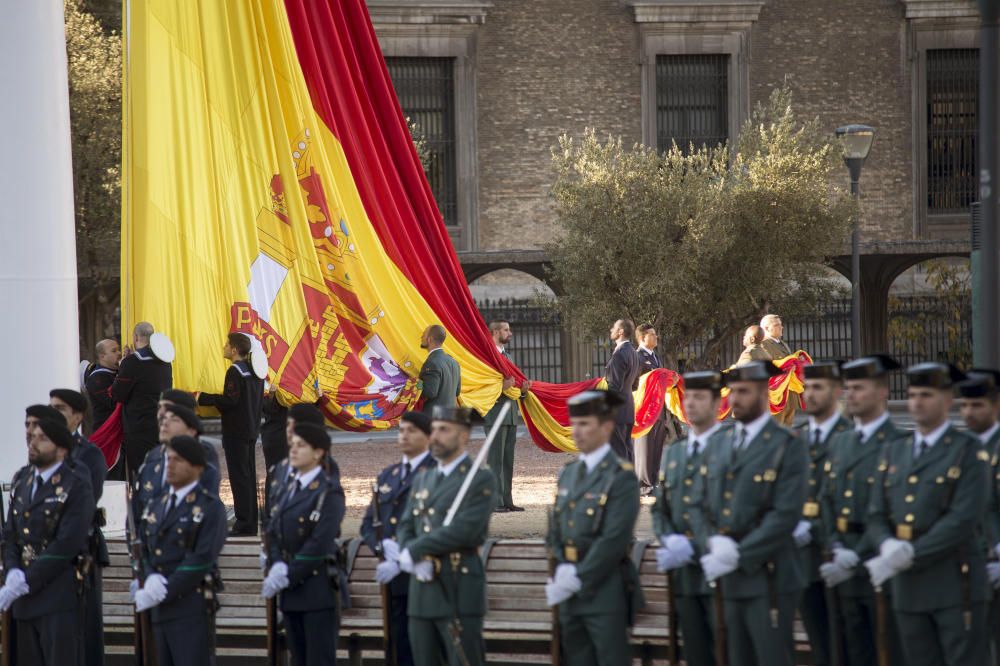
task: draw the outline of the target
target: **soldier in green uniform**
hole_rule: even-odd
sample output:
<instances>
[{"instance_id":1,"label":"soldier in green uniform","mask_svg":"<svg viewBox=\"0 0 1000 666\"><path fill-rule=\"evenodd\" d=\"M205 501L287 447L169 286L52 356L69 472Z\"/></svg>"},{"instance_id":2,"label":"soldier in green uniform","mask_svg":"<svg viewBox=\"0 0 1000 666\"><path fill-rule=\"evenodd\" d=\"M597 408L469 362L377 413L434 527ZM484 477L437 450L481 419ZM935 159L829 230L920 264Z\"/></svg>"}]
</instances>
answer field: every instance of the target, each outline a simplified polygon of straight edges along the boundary
<instances>
[{"instance_id":1,"label":"soldier in green uniform","mask_svg":"<svg viewBox=\"0 0 1000 666\"><path fill-rule=\"evenodd\" d=\"M1000 469L997 464L1000 459L1000 424L997 419L1000 414L1000 372L994 370L974 369L967 374L967 379L959 384L960 410L962 418L969 430L977 436L991 459L990 489L988 506L983 528L988 559L987 570L990 581L994 589L988 624L994 664L1000 664L1000 607L996 590L1000 588Z\"/></svg>"},{"instance_id":2,"label":"soldier in green uniform","mask_svg":"<svg viewBox=\"0 0 1000 666\"><path fill-rule=\"evenodd\" d=\"M685 373L683 404L690 428L688 435L669 446L663 453L652 513L653 529L661 545L657 550L657 570L671 572L670 583L674 589L679 622L684 642L683 656L689 666L714 666L712 592L706 583L699 562L695 560L695 543L691 519L692 513L700 513L701 506L691 503L702 477L700 471L705 451L728 432L717 419L723 378L718 371Z\"/></svg>"},{"instance_id":3,"label":"soldier in green uniform","mask_svg":"<svg viewBox=\"0 0 1000 666\"><path fill-rule=\"evenodd\" d=\"M804 367L804 402L809 421L798 431L800 443L809 452L810 466L806 501L803 506L802 515L793 534L801 557L807 581L807 586L799 606L799 611L806 629L811 648L811 661L814 666L826 666L831 663L831 641L843 639L830 635L829 611L826 601L826 589L819 571L824 555L826 533L822 526L820 511L820 490L830 442L833 437L851 429L851 423L839 413L839 406L842 390L840 367L837 362L825 361Z\"/></svg>"},{"instance_id":4,"label":"soldier in green uniform","mask_svg":"<svg viewBox=\"0 0 1000 666\"><path fill-rule=\"evenodd\" d=\"M514 504L512 496L512 481L516 443L517 423L516 418L518 404L504 393L514 387L516 379L512 376L505 376L502 385L502 391L493 406L484 417L484 429L488 433L497 421L504 404L510 403L510 408L500 424L496 438L489 451L488 465L497 477L500 493L495 512L519 512L525 509ZM489 323L490 333L499 354L513 364L505 347L513 335L509 323L503 320L496 320ZM526 379L519 388L521 397L529 390L531 382Z\"/></svg>"},{"instance_id":5,"label":"soldier in green uniform","mask_svg":"<svg viewBox=\"0 0 1000 666\"><path fill-rule=\"evenodd\" d=\"M849 362L840 367L845 386L847 412L854 420L854 429L837 433L830 438L820 493L822 525L833 560L820 566L820 574L827 586L836 590L839 613L838 623L847 639L845 653L849 666L869 666L876 663L876 608L875 593L865 569L859 562L875 555L875 548L864 538L870 494L873 488L879 456L884 445L903 434L891 421L888 410L889 374L901 366L889 356L876 355ZM891 616L887 623L891 664L903 665L902 652Z\"/></svg>"},{"instance_id":6,"label":"soldier in green uniform","mask_svg":"<svg viewBox=\"0 0 1000 666\"><path fill-rule=\"evenodd\" d=\"M442 325L433 325L426 328L421 337L421 347L429 351L420 371L419 380L423 402L422 412L433 417L433 409L438 406L454 407L457 403L457 397L461 391L461 370L456 360L445 352L442 347L447 337L446 331Z\"/></svg>"},{"instance_id":7,"label":"soldier in green uniform","mask_svg":"<svg viewBox=\"0 0 1000 666\"><path fill-rule=\"evenodd\" d=\"M865 563L876 589L891 580L892 606L909 666L962 666L987 663L986 613L991 589L988 584L985 559L977 529L984 516L989 490L989 457L976 437L956 430L948 421L953 385L964 377L952 367L939 363L924 363L909 368L908 406L918 431L887 444L883 450L874 486L865 536L880 553Z\"/></svg>"},{"instance_id":8,"label":"soldier in green uniform","mask_svg":"<svg viewBox=\"0 0 1000 666\"><path fill-rule=\"evenodd\" d=\"M797 603L806 582L793 536L806 497L808 462L806 451L796 443L794 435L771 418L768 399L768 379L779 371L772 363L754 362L733 368L728 372L729 400L736 423L734 430L707 449L702 464L703 479L702 511L695 524L699 549L708 553L699 558L707 581L722 586L729 662L734 666L792 666L794 652L792 629Z\"/></svg>"},{"instance_id":9,"label":"soldier in green uniform","mask_svg":"<svg viewBox=\"0 0 1000 666\"><path fill-rule=\"evenodd\" d=\"M558 563L554 576L546 585L547 604L558 607L563 659L566 664L612 666L631 663L628 632L635 606L642 604L636 572L629 557L629 550L640 505L638 481L632 464L622 460L612 451L610 443L616 420L616 408L625 401L612 391L586 391L569 399L568 406L574 441L582 454L561 471L546 540L547 547Z\"/></svg>"},{"instance_id":10,"label":"soldier in green uniform","mask_svg":"<svg viewBox=\"0 0 1000 666\"><path fill-rule=\"evenodd\" d=\"M490 518L497 498L497 479L487 467L475 470L466 450L472 425L469 408L439 406L434 408L430 449L439 467L417 472L396 536L401 552L385 552L387 560L398 558L400 569L411 574L408 607L409 623L408 630L414 662L422 666L469 664L475 666L485 663L485 645L482 634L483 618L486 612L486 583L484 566L478 551L487 538ZM468 474L474 476L452 522L446 526L444 520Z\"/></svg>"}]
</instances>

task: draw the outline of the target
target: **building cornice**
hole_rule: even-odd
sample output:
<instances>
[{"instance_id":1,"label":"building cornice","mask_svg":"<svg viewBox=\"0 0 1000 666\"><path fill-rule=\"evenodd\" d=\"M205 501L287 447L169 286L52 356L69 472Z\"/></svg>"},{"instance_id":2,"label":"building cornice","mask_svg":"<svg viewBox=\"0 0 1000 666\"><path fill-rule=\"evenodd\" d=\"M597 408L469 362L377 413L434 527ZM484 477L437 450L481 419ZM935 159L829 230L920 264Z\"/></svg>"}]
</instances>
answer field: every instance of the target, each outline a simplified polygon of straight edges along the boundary
<instances>
[{"instance_id":1,"label":"building cornice","mask_svg":"<svg viewBox=\"0 0 1000 666\"><path fill-rule=\"evenodd\" d=\"M487 11L493 6L492 2L485 0L365 0L373 24L408 24L415 25L438 24L452 24L479 25L485 22Z\"/></svg>"},{"instance_id":2,"label":"building cornice","mask_svg":"<svg viewBox=\"0 0 1000 666\"><path fill-rule=\"evenodd\" d=\"M905 15L907 19L951 19L978 18L979 14L975 0L902 0L905 7Z\"/></svg>"},{"instance_id":3,"label":"building cornice","mask_svg":"<svg viewBox=\"0 0 1000 666\"><path fill-rule=\"evenodd\" d=\"M765 0L624 0L625 4L633 9L635 23L705 24L750 24L757 21Z\"/></svg>"}]
</instances>

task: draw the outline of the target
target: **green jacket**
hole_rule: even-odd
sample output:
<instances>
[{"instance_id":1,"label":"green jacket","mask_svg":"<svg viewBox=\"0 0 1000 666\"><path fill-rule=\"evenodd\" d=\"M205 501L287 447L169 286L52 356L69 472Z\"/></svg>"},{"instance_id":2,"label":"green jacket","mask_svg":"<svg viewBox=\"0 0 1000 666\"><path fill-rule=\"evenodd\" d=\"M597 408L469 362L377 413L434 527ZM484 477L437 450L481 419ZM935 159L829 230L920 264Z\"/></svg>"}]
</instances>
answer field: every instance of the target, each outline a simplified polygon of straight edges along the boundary
<instances>
[{"instance_id":1,"label":"green jacket","mask_svg":"<svg viewBox=\"0 0 1000 666\"><path fill-rule=\"evenodd\" d=\"M876 550L887 538L894 537L911 541L915 552L914 565L891 579L892 602L895 610L918 613L964 605L968 602L985 602L992 596L985 569L985 559L977 529L983 518L989 494L989 457L976 438L951 426L931 448L918 458L913 457L914 435L908 434L887 444L880 458L865 537ZM960 572L964 564L968 566L968 579Z\"/></svg>"},{"instance_id":2,"label":"green jacket","mask_svg":"<svg viewBox=\"0 0 1000 666\"><path fill-rule=\"evenodd\" d=\"M722 534L732 537L738 544L740 557L738 569L722 579L724 597L734 599L746 599L770 595L771 589L780 594L798 593L805 587L805 578L792 534L801 514L806 493L808 465L806 451L795 442L795 436L772 419L734 460L735 428L707 449L702 467L705 480L703 487L703 518L694 526L700 550L707 550L707 540L711 535ZM775 565L773 577L768 575L768 563Z\"/></svg>"},{"instance_id":3,"label":"green jacket","mask_svg":"<svg viewBox=\"0 0 1000 666\"><path fill-rule=\"evenodd\" d=\"M640 506L638 482L632 465L620 459L610 450L591 472L587 473L585 463L580 460L569 463L560 474L555 502L551 513L546 541L547 547L559 563L574 563L583 588L559 607L559 613L573 616L626 613L637 604L641 605L636 571L629 557L634 527ZM625 586L634 587L631 598Z\"/></svg>"},{"instance_id":4,"label":"green jacket","mask_svg":"<svg viewBox=\"0 0 1000 666\"><path fill-rule=\"evenodd\" d=\"M878 549L865 536L865 532L871 495L875 487L879 457L885 444L904 435L888 418L872 435L866 443L862 444L852 429L831 436L820 493L822 522L825 533L824 542L832 546L835 542L856 552L860 559L853 578L837 587L841 594L852 597L868 597L872 591L869 574L863 563L878 554Z\"/></svg>"},{"instance_id":5,"label":"green jacket","mask_svg":"<svg viewBox=\"0 0 1000 666\"><path fill-rule=\"evenodd\" d=\"M701 471L702 462L705 457L705 450L700 451L695 457L688 458L688 437L683 437L665 448L660 465L659 482L654 491L655 502L651 509L653 530L657 540L666 535L679 534L688 536L695 550L694 561L690 564L674 571L672 578L677 596L711 595L711 591L705 581L698 559L704 553L694 536L694 525L702 521L701 506L696 500L702 493L701 485L704 481ZM718 440L727 436L729 428L725 427L716 431L710 438L708 447L715 446Z\"/></svg>"},{"instance_id":6,"label":"green jacket","mask_svg":"<svg viewBox=\"0 0 1000 666\"><path fill-rule=\"evenodd\" d=\"M396 536L401 549L408 549L415 563L427 559L434 562L435 578L428 582L418 581L415 575L410 577L408 612L411 617L428 618L450 618L457 615L482 616L486 614L486 582L484 568L478 550L488 537L489 523L496 500L496 478L488 468L483 467L476 474L461 505L450 526L442 527L444 519L473 463L466 457L446 478L435 468L420 471L414 478L405 510L398 526Z\"/></svg>"},{"instance_id":7,"label":"green jacket","mask_svg":"<svg viewBox=\"0 0 1000 666\"><path fill-rule=\"evenodd\" d=\"M504 404L511 403L511 406L501 425L506 426L517 426L516 415L518 411L518 402L507 397L501 392L497 400L489 411L484 415L484 424L487 431L491 428L496 421Z\"/></svg>"},{"instance_id":8,"label":"green jacket","mask_svg":"<svg viewBox=\"0 0 1000 666\"><path fill-rule=\"evenodd\" d=\"M461 379L460 368L456 360L441 349L429 353L421 369L419 378L422 386L422 396L424 401L422 410L425 414L432 415L433 408L438 405L450 407L457 405L457 397L461 390Z\"/></svg>"},{"instance_id":9,"label":"green jacket","mask_svg":"<svg viewBox=\"0 0 1000 666\"><path fill-rule=\"evenodd\" d=\"M811 526L811 542L806 546L799 549L807 582L820 581L819 566L824 562L823 551L830 545L826 539L828 535L823 526L820 509L820 493L831 442L836 436L853 431L851 422L841 416L825 440L817 446L813 444L808 422L797 433L800 445L808 451L809 461L809 470L806 501L804 503L800 520L808 521Z\"/></svg>"},{"instance_id":10,"label":"green jacket","mask_svg":"<svg viewBox=\"0 0 1000 666\"><path fill-rule=\"evenodd\" d=\"M984 531L985 546L989 558L994 559L993 549L1000 541L1000 463L1000 429L989 439L984 448L991 458L990 483L990 491L988 504L984 521Z\"/></svg>"}]
</instances>

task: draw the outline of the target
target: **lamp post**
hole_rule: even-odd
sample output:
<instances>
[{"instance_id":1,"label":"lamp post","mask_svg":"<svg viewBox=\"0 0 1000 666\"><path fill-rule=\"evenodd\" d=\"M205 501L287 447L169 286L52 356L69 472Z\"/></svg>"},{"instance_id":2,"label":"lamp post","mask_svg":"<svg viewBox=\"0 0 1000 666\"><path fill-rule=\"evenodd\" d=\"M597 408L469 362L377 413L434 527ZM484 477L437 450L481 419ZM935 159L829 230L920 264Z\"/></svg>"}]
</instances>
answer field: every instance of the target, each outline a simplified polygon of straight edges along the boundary
<instances>
[{"instance_id":1,"label":"lamp post","mask_svg":"<svg viewBox=\"0 0 1000 666\"><path fill-rule=\"evenodd\" d=\"M844 161L849 170L851 195L858 199L860 195L859 184L861 170L873 144L875 129L865 125L853 124L836 128L835 133L844 150ZM852 293L851 327L852 355L856 357L862 355L861 342L860 256L859 237L860 220L856 215L852 232L852 254L851 271Z\"/></svg>"},{"instance_id":2,"label":"lamp post","mask_svg":"<svg viewBox=\"0 0 1000 666\"><path fill-rule=\"evenodd\" d=\"M997 264L1000 253L1000 201L997 178L1000 174L998 159L998 132L1000 128L997 117L1000 98L997 63L1000 55L1000 0L979 0L981 21L980 74L979 88L980 100L978 123L979 192L981 231L981 243L979 267L974 278L973 291L976 296L977 309L973 332L974 364L978 367L997 368L1000 364L1000 332L997 325L1000 320L1000 268Z\"/></svg>"}]
</instances>

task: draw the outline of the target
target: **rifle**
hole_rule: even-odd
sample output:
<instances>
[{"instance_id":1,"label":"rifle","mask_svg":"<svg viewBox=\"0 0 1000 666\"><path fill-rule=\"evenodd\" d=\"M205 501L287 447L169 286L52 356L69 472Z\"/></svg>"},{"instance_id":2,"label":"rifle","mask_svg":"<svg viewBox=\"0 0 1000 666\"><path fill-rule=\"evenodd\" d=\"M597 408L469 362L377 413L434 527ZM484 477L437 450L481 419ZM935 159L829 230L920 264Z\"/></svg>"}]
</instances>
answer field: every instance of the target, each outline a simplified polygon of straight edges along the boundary
<instances>
[{"instance_id":1,"label":"rifle","mask_svg":"<svg viewBox=\"0 0 1000 666\"><path fill-rule=\"evenodd\" d=\"M2 653L0 653L0 666L12 666L15 662L13 653L15 649L13 631L12 609L8 608L0 617L0 628L2 643ZM5 581L6 573L5 569L6 539L2 538L0 542L0 577ZM5 535L7 531L6 514L4 509L2 492L0 492L0 535ZM13 493L13 486L11 492Z\"/></svg>"},{"instance_id":2,"label":"rifle","mask_svg":"<svg viewBox=\"0 0 1000 666\"><path fill-rule=\"evenodd\" d=\"M142 568L142 545L137 538L136 527L132 504L132 481L130 473L126 465L126 509L127 513L126 532L126 542L129 553L133 579L137 584L140 590L143 586L145 577ZM140 613L133 611L133 618L135 630L134 644L136 663L141 666L155 666L156 660L151 623L148 610Z\"/></svg>"},{"instance_id":3,"label":"rifle","mask_svg":"<svg viewBox=\"0 0 1000 666\"><path fill-rule=\"evenodd\" d=\"M726 666L727 662L727 647L725 617L724 600L721 585L719 581L713 581L708 584L713 589L715 624L714 630L715 644L715 656L716 666Z\"/></svg>"},{"instance_id":4,"label":"rifle","mask_svg":"<svg viewBox=\"0 0 1000 666\"><path fill-rule=\"evenodd\" d=\"M844 644L841 632L839 599L836 588L832 588L824 585L825 594L828 613L828 627L831 643L831 665L836 666L843 666L845 662L843 651ZM824 562L833 562L832 552L827 549L824 553Z\"/></svg>"},{"instance_id":5,"label":"rifle","mask_svg":"<svg viewBox=\"0 0 1000 666\"><path fill-rule=\"evenodd\" d=\"M670 666L679 666L678 645L677 635L678 631L678 617L676 607L676 599L673 572L667 570L666 575L668 602L668 659Z\"/></svg>"},{"instance_id":6,"label":"rifle","mask_svg":"<svg viewBox=\"0 0 1000 666\"><path fill-rule=\"evenodd\" d=\"M887 620L887 614L885 594L880 586L875 588L876 616L876 638L877 660L878 666L890 666Z\"/></svg>"},{"instance_id":7,"label":"rifle","mask_svg":"<svg viewBox=\"0 0 1000 666\"><path fill-rule=\"evenodd\" d=\"M391 640L390 625L390 603L389 588L387 584L379 584L381 600L381 613L383 637L383 646L386 657L386 663L390 666L397 666L397 653L395 643ZM385 557L381 545L383 538L383 529L384 525L381 519L381 505L377 481L372 487L373 495L372 501L373 507L373 513L372 526L375 532L379 562L385 562Z\"/></svg>"},{"instance_id":8,"label":"rifle","mask_svg":"<svg viewBox=\"0 0 1000 666\"><path fill-rule=\"evenodd\" d=\"M277 595L265 600L266 618L266 626L267 666L278 666L281 662L281 648L278 631L277 602ZM267 559L266 566L270 566L269 545L269 539L267 529L268 520L266 514L267 503L266 499L267 485L265 481L259 489L258 498L258 509L259 529L261 540L261 546Z\"/></svg>"},{"instance_id":9,"label":"rifle","mask_svg":"<svg viewBox=\"0 0 1000 666\"><path fill-rule=\"evenodd\" d=\"M558 604L552 606L551 611L551 615L552 635L550 648L551 660L551 666L561 666L561 631ZM547 555L548 561L548 575L550 579L554 579L558 562L554 552L550 548ZM551 506L548 512L549 532L551 534L554 523L553 514L553 510Z\"/></svg>"}]
</instances>

